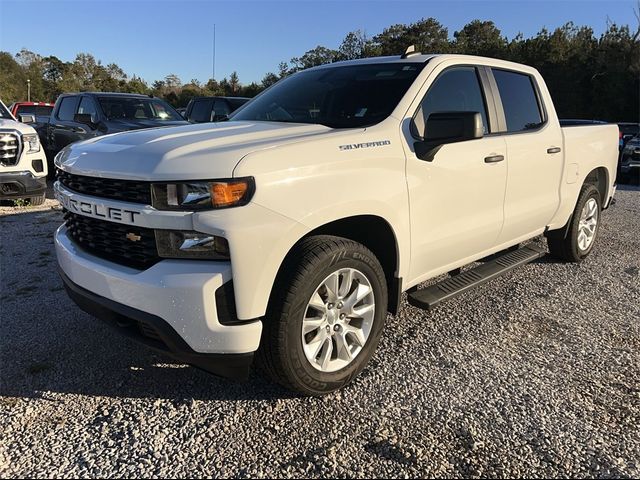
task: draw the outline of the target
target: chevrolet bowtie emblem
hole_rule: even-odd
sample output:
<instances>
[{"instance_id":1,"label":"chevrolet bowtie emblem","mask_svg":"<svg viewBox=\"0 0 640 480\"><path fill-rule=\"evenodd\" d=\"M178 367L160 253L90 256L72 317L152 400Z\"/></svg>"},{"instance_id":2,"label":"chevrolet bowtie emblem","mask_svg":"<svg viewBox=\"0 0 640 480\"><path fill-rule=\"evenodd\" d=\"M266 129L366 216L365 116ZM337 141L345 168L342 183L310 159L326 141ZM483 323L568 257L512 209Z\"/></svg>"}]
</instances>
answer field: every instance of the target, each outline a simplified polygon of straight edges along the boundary
<instances>
[{"instance_id":1,"label":"chevrolet bowtie emblem","mask_svg":"<svg viewBox=\"0 0 640 480\"><path fill-rule=\"evenodd\" d=\"M127 233L126 236L127 239L133 242L139 241L141 240L141 236L134 233Z\"/></svg>"}]
</instances>

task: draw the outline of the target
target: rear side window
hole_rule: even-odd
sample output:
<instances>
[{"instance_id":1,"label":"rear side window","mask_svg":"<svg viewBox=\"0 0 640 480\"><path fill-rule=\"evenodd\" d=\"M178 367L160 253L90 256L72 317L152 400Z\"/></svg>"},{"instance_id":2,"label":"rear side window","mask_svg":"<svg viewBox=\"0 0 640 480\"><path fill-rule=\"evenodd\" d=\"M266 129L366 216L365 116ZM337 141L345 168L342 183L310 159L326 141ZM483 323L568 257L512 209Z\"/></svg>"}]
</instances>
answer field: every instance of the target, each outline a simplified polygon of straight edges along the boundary
<instances>
[{"instance_id":1,"label":"rear side window","mask_svg":"<svg viewBox=\"0 0 640 480\"><path fill-rule=\"evenodd\" d=\"M543 122L542 115L533 80L529 75L504 70L492 69L497 85L506 119L507 127L507 132L517 132L539 128Z\"/></svg>"},{"instance_id":2,"label":"rear side window","mask_svg":"<svg viewBox=\"0 0 640 480\"><path fill-rule=\"evenodd\" d=\"M193 107L189 116L189 120L200 123L203 122L209 122L211 119L211 115L213 104L213 100L209 99L203 99L194 101Z\"/></svg>"},{"instance_id":3,"label":"rear side window","mask_svg":"<svg viewBox=\"0 0 640 480\"><path fill-rule=\"evenodd\" d=\"M415 120L420 127L425 126L430 114L440 112L477 112L481 113L484 129L484 134L488 133L487 112L483 95L475 67L455 67L447 70L438 77L428 91L421 104L422 115L418 114Z\"/></svg>"},{"instance_id":4,"label":"rear side window","mask_svg":"<svg viewBox=\"0 0 640 480\"><path fill-rule=\"evenodd\" d=\"M60 106L57 113L57 117L61 120L69 121L73 121L74 115L75 115L78 102L78 97L64 97L61 101Z\"/></svg>"}]
</instances>

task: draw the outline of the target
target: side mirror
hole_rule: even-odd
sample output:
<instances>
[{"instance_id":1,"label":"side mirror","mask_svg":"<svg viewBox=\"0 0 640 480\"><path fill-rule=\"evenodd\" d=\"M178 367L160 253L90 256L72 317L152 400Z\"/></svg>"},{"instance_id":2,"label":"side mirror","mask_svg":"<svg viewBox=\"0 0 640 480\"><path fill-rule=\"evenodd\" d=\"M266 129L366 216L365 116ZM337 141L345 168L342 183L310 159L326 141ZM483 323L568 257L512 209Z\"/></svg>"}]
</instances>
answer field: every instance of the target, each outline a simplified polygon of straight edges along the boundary
<instances>
[{"instance_id":1,"label":"side mirror","mask_svg":"<svg viewBox=\"0 0 640 480\"><path fill-rule=\"evenodd\" d=\"M75 122L84 124L90 127L90 128L95 129L97 124L94 122L91 114L75 114L74 116L74 120Z\"/></svg>"},{"instance_id":2,"label":"side mirror","mask_svg":"<svg viewBox=\"0 0 640 480\"><path fill-rule=\"evenodd\" d=\"M482 138L484 134L482 118L480 112L436 112L429 115L423 132L420 132L415 122L412 123L412 131L419 134L423 139L415 142L414 147L417 157L426 161L432 161L435 155L442 145Z\"/></svg>"},{"instance_id":3,"label":"side mirror","mask_svg":"<svg viewBox=\"0 0 640 480\"><path fill-rule=\"evenodd\" d=\"M229 115L227 114L217 114L213 112L212 111L211 117L211 121L214 122L220 122L227 121L229 117Z\"/></svg>"},{"instance_id":4,"label":"side mirror","mask_svg":"<svg viewBox=\"0 0 640 480\"><path fill-rule=\"evenodd\" d=\"M26 124L31 124L36 123L36 119L35 115L31 114L20 114L19 117L19 121Z\"/></svg>"}]
</instances>

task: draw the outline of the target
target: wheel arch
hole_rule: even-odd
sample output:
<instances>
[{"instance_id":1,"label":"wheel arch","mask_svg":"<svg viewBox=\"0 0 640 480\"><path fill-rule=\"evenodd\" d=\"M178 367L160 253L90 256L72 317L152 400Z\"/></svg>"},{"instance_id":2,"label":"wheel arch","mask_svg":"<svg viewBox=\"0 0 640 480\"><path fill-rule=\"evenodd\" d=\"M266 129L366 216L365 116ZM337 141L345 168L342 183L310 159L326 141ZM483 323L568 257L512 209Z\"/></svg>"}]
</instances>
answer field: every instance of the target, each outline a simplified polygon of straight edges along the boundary
<instances>
[{"instance_id":1,"label":"wheel arch","mask_svg":"<svg viewBox=\"0 0 640 480\"><path fill-rule=\"evenodd\" d=\"M283 270L297 246L304 240L310 237L321 235L330 235L349 239L360 243L373 252L382 265L387 283L388 297L388 311L393 314L397 313L401 297L402 287L402 279L398 277L399 255L399 248L396 234L388 221L377 215L363 214L337 219L313 228L292 245L282 261L275 279L280 278ZM274 282L274 288L278 281Z\"/></svg>"},{"instance_id":2,"label":"wheel arch","mask_svg":"<svg viewBox=\"0 0 640 480\"><path fill-rule=\"evenodd\" d=\"M601 201L601 205L604 209L609 195L609 184L610 178L608 170L604 167L601 166L594 169L586 176L583 185L591 184L595 186L600 193Z\"/></svg>"}]
</instances>

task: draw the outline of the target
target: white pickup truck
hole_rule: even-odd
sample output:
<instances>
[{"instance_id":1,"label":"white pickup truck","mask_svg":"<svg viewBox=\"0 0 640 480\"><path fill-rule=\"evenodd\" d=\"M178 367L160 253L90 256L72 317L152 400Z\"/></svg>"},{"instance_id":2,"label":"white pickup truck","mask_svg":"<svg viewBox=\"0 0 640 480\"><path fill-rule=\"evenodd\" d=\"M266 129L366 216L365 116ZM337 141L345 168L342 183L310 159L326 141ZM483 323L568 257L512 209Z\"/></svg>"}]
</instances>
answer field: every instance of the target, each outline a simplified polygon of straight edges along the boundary
<instances>
[{"instance_id":1,"label":"white pickup truck","mask_svg":"<svg viewBox=\"0 0 640 480\"><path fill-rule=\"evenodd\" d=\"M0 200L28 200L31 205L39 205L45 202L47 167L45 154L35 130L29 125L17 121L0 100ZM25 121L35 122L35 117L31 115L23 115Z\"/></svg>"},{"instance_id":2,"label":"white pickup truck","mask_svg":"<svg viewBox=\"0 0 640 480\"><path fill-rule=\"evenodd\" d=\"M301 72L282 80L239 109L226 122L128 132L72 144L55 157L58 174L55 193L65 209L65 224L56 231L55 242L61 274L70 296L84 310L180 360L225 377L246 377L255 355L266 371L282 385L307 395L322 395L345 386L364 368L376 349L388 313L396 313L404 291L412 304L426 309L545 253L522 242L545 233L552 256L577 263L593 250L603 209L610 205L614 192L619 130L613 125L561 128L545 83L536 69L517 64L472 56L407 54L324 65ZM461 274L459 268L498 252L503 254ZM449 279L419 291L416 286L446 272Z\"/></svg>"}]
</instances>

